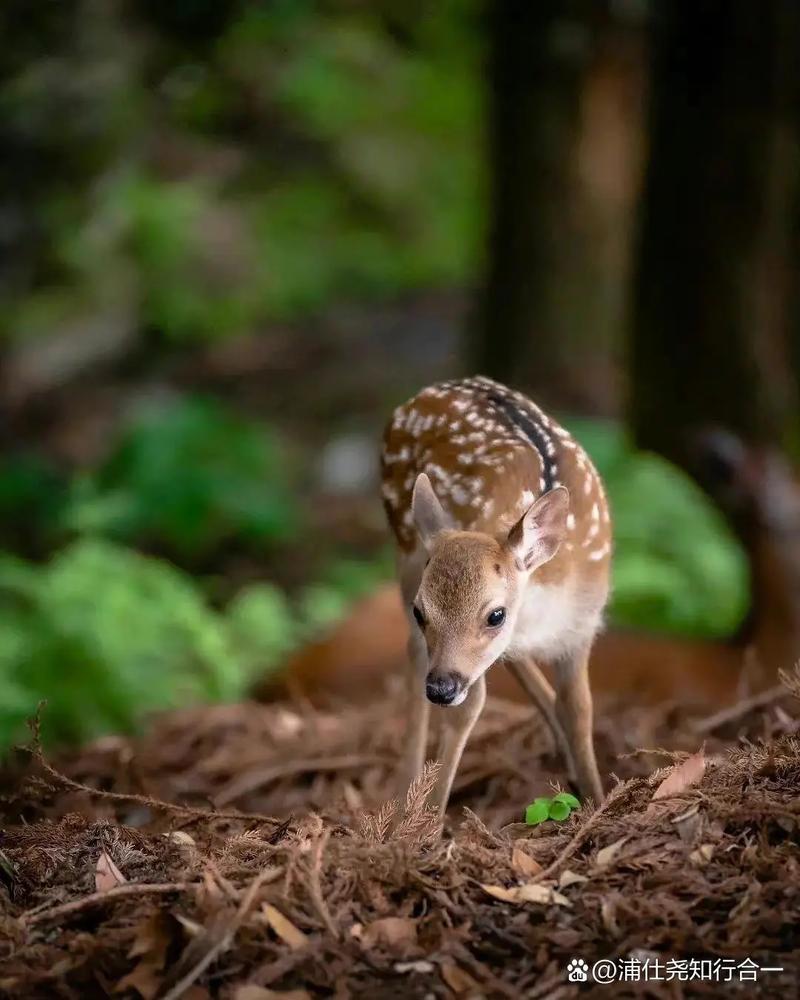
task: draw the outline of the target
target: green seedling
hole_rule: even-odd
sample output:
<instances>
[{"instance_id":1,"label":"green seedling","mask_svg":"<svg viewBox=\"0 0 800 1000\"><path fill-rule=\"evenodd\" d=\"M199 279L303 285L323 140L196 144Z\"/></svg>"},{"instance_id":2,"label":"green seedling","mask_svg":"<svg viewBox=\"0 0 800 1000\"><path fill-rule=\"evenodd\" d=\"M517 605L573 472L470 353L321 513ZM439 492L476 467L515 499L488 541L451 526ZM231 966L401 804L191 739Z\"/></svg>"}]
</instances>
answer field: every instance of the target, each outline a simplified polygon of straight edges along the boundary
<instances>
[{"instance_id":1,"label":"green seedling","mask_svg":"<svg viewBox=\"0 0 800 1000\"><path fill-rule=\"evenodd\" d=\"M538 825L550 819L560 822L566 820L572 811L580 808L580 802L576 797L567 792L560 792L551 797L540 797L535 799L533 803L527 806L525 813L525 822L529 825Z\"/></svg>"}]
</instances>

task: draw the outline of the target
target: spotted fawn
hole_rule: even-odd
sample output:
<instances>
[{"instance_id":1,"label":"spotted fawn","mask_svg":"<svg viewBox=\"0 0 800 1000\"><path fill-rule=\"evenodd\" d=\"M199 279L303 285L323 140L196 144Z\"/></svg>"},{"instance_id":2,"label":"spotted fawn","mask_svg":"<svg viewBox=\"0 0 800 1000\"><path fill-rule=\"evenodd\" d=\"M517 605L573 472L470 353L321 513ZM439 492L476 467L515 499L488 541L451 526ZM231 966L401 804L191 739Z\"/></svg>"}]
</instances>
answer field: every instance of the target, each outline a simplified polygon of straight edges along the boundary
<instances>
[{"instance_id":1,"label":"spotted fawn","mask_svg":"<svg viewBox=\"0 0 800 1000\"><path fill-rule=\"evenodd\" d=\"M397 544L399 581L409 622L408 738L402 778L406 787L420 772L424 763L431 704L445 706L438 755L442 764L430 801L443 816L462 751L485 702L485 672L498 661L504 661L544 715L581 794L600 802L603 793L593 750L591 693L588 678L588 658L608 595L612 540L609 510L600 477L583 449L565 429L522 394L481 376L431 385L395 410L384 436L382 455L382 494L387 516ZM540 668L549 668L554 688Z\"/></svg>"}]
</instances>

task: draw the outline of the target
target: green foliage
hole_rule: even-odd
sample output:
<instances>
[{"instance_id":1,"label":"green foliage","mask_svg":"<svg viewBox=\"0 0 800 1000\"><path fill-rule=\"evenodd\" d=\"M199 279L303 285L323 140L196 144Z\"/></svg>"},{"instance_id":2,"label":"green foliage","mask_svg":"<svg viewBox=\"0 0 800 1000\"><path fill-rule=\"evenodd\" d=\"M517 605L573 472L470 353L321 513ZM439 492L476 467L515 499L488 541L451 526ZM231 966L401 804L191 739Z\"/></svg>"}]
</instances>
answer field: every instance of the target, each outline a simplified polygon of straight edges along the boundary
<instances>
[{"instance_id":1,"label":"green foliage","mask_svg":"<svg viewBox=\"0 0 800 1000\"><path fill-rule=\"evenodd\" d=\"M149 409L127 431L109 459L99 469L75 480L64 519L66 530L78 534L98 534L122 540L154 541L183 556L198 556L232 540L256 548L291 537L299 522L298 506L291 496L286 460L276 439L259 425L234 416L214 402L189 397Z\"/></svg>"},{"instance_id":2,"label":"green foliage","mask_svg":"<svg viewBox=\"0 0 800 1000\"><path fill-rule=\"evenodd\" d=\"M411 16L395 5L355 6L343 0L322 6L303 3L245 4L213 21L204 48L189 59L170 31L162 38L163 18L134 4L149 29L132 35L127 21L111 5L98 17L86 0L76 0L76 40L65 34L54 42L60 52L30 53L28 69L0 90L0 104L25 126L22 143L56 143L60 159L73 167L66 183L42 183L33 206L41 237L29 252L38 258L18 273L47 275L47 280L12 287L2 321L17 336L34 335L109 307L124 314L134 329L144 327L169 339L206 338L254 328L261 321L320 309L330 301L355 296L387 296L407 288L464 281L475 271L484 226L480 146L480 32L475 30L476 0L450 0L432 6L424 18ZM31 82L48 80L45 97Z\"/></svg>"},{"instance_id":3,"label":"green foliage","mask_svg":"<svg viewBox=\"0 0 800 1000\"><path fill-rule=\"evenodd\" d=\"M0 733L6 740L18 731L20 721L30 714L40 696L48 697L51 705L47 718L47 732L58 739L74 739L110 728L128 728L135 714L157 707L176 706L201 696L232 697L241 689L242 670L223 622L210 612L192 584L171 567L101 541L87 541L74 544L57 555L47 567L39 568L5 557L0 565L0 662L4 695L0 715Z\"/></svg>"},{"instance_id":4,"label":"green foliage","mask_svg":"<svg viewBox=\"0 0 800 1000\"><path fill-rule=\"evenodd\" d=\"M316 581L291 600L280 589L264 583L242 589L221 612L210 605L198 581L166 562L142 556L117 542L147 544L190 561L234 545L254 553L291 537L303 518L291 491L292 477L278 442L259 425L233 416L220 406L196 397L153 405L135 419L102 466L69 482L44 463L24 456L6 460L0 468L0 511L8 548L20 542L19 529L24 528L35 551L75 538L42 566L0 553L0 686L5 696L0 711L0 749L19 736L21 724L46 697L45 734L52 740L75 741L106 731L131 728L146 712L194 701L234 698L243 694L249 682L280 663L287 653L341 616L352 599L370 589L391 570L390 548L368 563L333 557Z\"/></svg>"},{"instance_id":5,"label":"green foliage","mask_svg":"<svg viewBox=\"0 0 800 1000\"><path fill-rule=\"evenodd\" d=\"M49 701L42 730L50 741L79 741L107 731L130 730L146 712L209 700L228 700L240 697L255 677L263 675L309 632L307 625L278 589L262 584L243 590L224 611L214 611L192 579L170 565L106 541L81 540L63 549L45 566L32 565L5 554L0 561L0 747L20 737L24 720L32 715L41 697Z\"/></svg>"},{"instance_id":6,"label":"green foliage","mask_svg":"<svg viewBox=\"0 0 800 1000\"><path fill-rule=\"evenodd\" d=\"M139 174L118 194L125 199L128 216L128 244L139 275L142 322L174 339L219 337L248 327L256 315L257 303L254 272L246 258L246 233L235 215L216 210L217 192L198 181L161 182L155 177ZM227 247L233 258L225 264L214 256L225 252L225 242L244 244ZM223 244L214 246L215 238Z\"/></svg>"},{"instance_id":7,"label":"green foliage","mask_svg":"<svg viewBox=\"0 0 800 1000\"><path fill-rule=\"evenodd\" d=\"M324 296L386 294L409 286L463 280L475 267L481 230L479 157L475 156L480 111L475 40L469 29L469 2L439 5L411 46L399 44L375 18L339 11L313 18L293 18L276 24L265 11L253 10L227 41L226 50L241 58L241 47L280 44L286 56L275 67L272 98L295 129L314 139L330 158L329 164L308 164L278 179L261 198L260 241L269 266L270 300L281 312L320 304ZM236 66L255 87L265 88L262 64L253 57L251 70Z\"/></svg>"},{"instance_id":8,"label":"green foliage","mask_svg":"<svg viewBox=\"0 0 800 1000\"><path fill-rule=\"evenodd\" d=\"M685 474L658 456L635 451L618 425L592 421L570 421L571 428L590 453L606 483L614 523L615 547L610 615L613 622L620 625L712 637L728 635L739 625L749 604L749 577L746 556L713 504Z\"/></svg>"},{"instance_id":9,"label":"green foliage","mask_svg":"<svg viewBox=\"0 0 800 1000\"><path fill-rule=\"evenodd\" d=\"M391 547L387 546L368 562L336 557L327 567L319 580L304 588L299 598L300 615L312 634L333 624L345 615L354 600L371 591L379 584L392 576L394 569L394 555Z\"/></svg>"},{"instance_id":10,"label":"green foliage","mask_svg":"<svg viewBox=\"0 0 800 1000\"><path fill-rule=\"evenodd\" d=\"M6 545L19 540L23 532L33 536L38 543L50 541L57 533L67 502L67 487L62 477L46 462L35 455L23 454L0 457L0 537Z\"/></svg>"},{"instance_id":11,"label":"green foliage","mask_svg":"<svg viewBox=\"0 0 800 1000\"><path fill-rule=\"evenodd\" d=\"M350 596L361 592L377 571L369 564L359 569L351 562L334 563L325 584L309 588L293 603L279 588L263 583L246 587L222 610L214 610L194 579L162 560L144 556L109 541L85 538L68 545L44 565L32 564L3 553L0 560L0 751L24 735L24 721L32 716L40 699L48 700L42 729L47 742L78 742L106 732L131 730L149 712L205 701L231 700L243 696L252 682L278 666L288 653L340 614Z\"/></svg>"},{"instance_id":12,"label":"green foliage","mask_svg":"<svg viewBox=\"0 0 800 1000\"><path fill-rule=\"evenodd\" d=\"M567 819L572 811L580 808L580 802L576 797L566 792L560 792L551 797L538 797L525 810L525 823L529 825L538 825L550 819L561 822Z\"/></svg>"}]
</instances>

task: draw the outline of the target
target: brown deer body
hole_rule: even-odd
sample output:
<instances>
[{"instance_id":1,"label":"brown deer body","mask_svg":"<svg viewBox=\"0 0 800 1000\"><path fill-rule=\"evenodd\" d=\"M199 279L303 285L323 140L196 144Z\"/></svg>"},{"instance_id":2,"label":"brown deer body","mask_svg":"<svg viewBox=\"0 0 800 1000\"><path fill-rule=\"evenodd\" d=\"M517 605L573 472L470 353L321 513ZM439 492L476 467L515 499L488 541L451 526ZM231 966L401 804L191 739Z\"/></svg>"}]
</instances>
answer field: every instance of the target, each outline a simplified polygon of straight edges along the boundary
<instances>
[{"instance_id":1,"label":"brown deer body","mask_svg":"<svg viewBox=\"0 0 800 1000\"><path fill-rule=\"evenodd\" d=\"M443 813L463 748L485 702L485 672L502 658L544 714L583 796L603 797L592 743L592 703L588 680L588 656L607 601L612 529L601 479L583 450L570 434L523 395L482 377L431 385L395 411L386 430L382 455L382 493L388 519L397 541L399 579L409 630L408 744L402 779L408 784L420 771L424 762L431 702L445 706L438 758L443 761L432 801ZM539 668L551 667L555 691Z\"/></svg>"}]
</instances>

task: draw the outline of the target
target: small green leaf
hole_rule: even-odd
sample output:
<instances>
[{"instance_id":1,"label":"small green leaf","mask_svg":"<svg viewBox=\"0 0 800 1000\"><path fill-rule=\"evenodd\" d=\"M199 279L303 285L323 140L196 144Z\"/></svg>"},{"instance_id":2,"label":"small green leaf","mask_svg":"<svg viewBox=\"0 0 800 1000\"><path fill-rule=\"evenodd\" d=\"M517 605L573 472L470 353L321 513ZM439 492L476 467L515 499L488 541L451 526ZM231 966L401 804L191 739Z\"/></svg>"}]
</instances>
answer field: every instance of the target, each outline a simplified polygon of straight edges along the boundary
<instances>
[{"instance_id":1,"label":"small green leaf","mask_svg":"<svg viewBox=\"0 0 800 1000\"><path fill-rule=\"evenodd\" d=\"M553 798L553 802L563 802L571 809L580 809L580 801L575 796L568 792L563 791L556 794Z\"/></svg>"},{"instance_id":2,"label":"small green leaf","mask_svg":"<svg viewBox=\"0 0 800 1000\"><path fill-rule=\"evenodd\" d=\"M548 820L550 804L546 798L538 798L526 808L525 817L526 824L531 825L537 825Z\"/></svg>"},{"instance_id":3,"label":"small green leaf","mask_svg":"<svg viewBox=\"0 0 800 1000\"><path fill-rule=\"evenodd\" d=\"M549 806L549 818L558 821L564 821L569 815L571 810L569 805L565 802L553 798Z\"/></svg>"}]
</instances>

